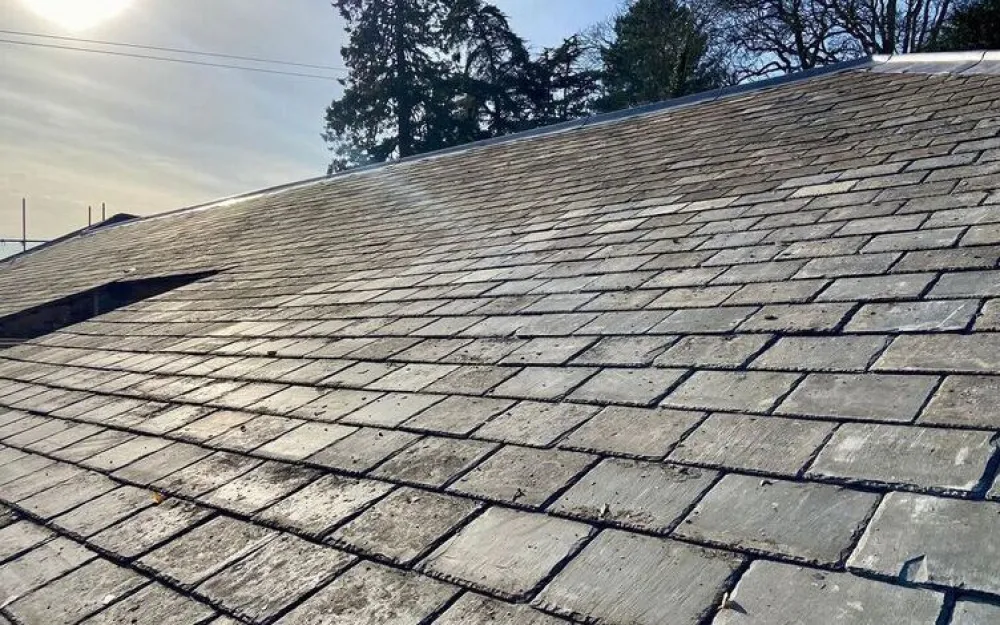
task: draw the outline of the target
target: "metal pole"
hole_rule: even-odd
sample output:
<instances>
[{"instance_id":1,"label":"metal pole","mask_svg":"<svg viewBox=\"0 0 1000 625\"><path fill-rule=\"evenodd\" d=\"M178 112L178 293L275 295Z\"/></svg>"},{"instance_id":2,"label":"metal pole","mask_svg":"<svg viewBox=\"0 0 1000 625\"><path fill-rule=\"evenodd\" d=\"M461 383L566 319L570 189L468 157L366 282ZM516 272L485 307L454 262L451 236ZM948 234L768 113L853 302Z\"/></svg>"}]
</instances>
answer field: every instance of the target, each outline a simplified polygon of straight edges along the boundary
<instances>
[{"instance_id":1,"label":"metal pole","mask_svg":"<svg viewBox=\"0 0 1000 625\"><path fill-rule=\"evenodd\" d=\"M106 207L104 202L102 202L102 215L101 220L102 222L106 220Z\"/></svg>"},{"instance_id":2,"label":"metal pole","mask_svg":"<svg viewBox=\"0 0 1000 625\"><path fill-rule=\"evenodd\" d=\"M22 245L23 251L27 251L26 219L26 198L22 198Z\"/></svg>"},{"instance_id":3,"label":"metal pole","mask_svg":"<svg viewBox=\"0 0 1000 625\"><path fill-rule=\"evenodd\" d=\"M88 206L88 227L92 226L92 206Z\"/></svg>"}]
</instances>

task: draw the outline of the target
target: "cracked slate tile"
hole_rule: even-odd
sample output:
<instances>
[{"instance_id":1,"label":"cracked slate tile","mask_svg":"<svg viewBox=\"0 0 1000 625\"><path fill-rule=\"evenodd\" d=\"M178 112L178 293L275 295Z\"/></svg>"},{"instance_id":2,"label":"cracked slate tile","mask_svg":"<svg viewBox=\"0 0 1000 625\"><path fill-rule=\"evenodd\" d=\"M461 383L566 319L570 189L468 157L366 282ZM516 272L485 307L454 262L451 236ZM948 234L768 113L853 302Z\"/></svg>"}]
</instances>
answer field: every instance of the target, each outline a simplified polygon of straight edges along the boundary
<instances>
[{"instance_id":1,"label":"cracked slate tile","mask_svg":"<svg viewBox=\"0 0 1000 625\"><path fill-rule=\"evenodd\" d=\"M301 407L295 411L296 416L306 419L315 421L334 422L380 397L382 394L378 392L343 389L334 389L327 392L317 399Z\"/></svg>"},{"instance_id":2,"label":"cracked slate tile","mask_svg":"<svg viewBox=\"0 0 1000 625\"><path fill-rule=\"evenodd\" d=\"M397 454L373 470L371 474L380 478L429 487L440 487L479 462L483 457L494 449L497 445L478 441L428 436Z\"/></svg>"},{"instance_id":3,"label":"cracked slate tile","mask_svg":"<svg viewBox=\"0 0 1000 625\"><path fill-rule=\"evenodd\" d=\"M573 360L573 364L597 366L634 366L649 365L665 349L676 339L666 336L629 336L627 337L604 337L592 347L588 349Z\"/></svg>"},{"instance_id":4,"label":"cracked slate tile","mask_svg":"<svg viewBox=\"0 0 1000 625\"><path fill-rule=\"evenodd\" d=\"M943 595L930 591L901 587L843 573L836 573L759 560L753 562L730 597L733 607L719 611L711 625L762 625L779 622L792 623L836 623L842 625L873 625L879 623L936 623L943 603Z\"/></svg>"},{"instance_id":5,"label":"cracked slate tile","mask_svg":"<svg viewBox=\"0 0 1000 625\"><path fill-rule=\"evenodd\" d=\"M771 409L792 387L799 378L799 374L783 373L708 371L697 371L664 399L661 405L682 408L758 412L765 412Z\"/></svg>"},{"instance_id":6,"label":"cracked slate tile","mask_svg":"<svg viewBox=\"0 0 1000 625\"><path fill-rule=\"evenodd\" d=\"M211 607L185 596L181 595L162 585L154 582L118 602L111 605L84 621L80 625L129 625L143 623L169 623L173 625L204 625L215 613Z\"/></svg>"},{"instance_id":7,"label":"cracked slate tile","mask_svg":"<svg viewBox=\"0 0 1000 625\"><path fill-rule=\"evenodd\" d=\"M830 477L853 481L906 486L950 492L969 492L977 487L995 450L992 432L913 427L878 424L844 423L834 434L809 469L808 475Z\"/></svg>"},{"instance_id":8,"label":"cracked slate tile","mask_svg":"<svg viewBox=\"0 0 1000 625\"><path fill-rule=\"evenodd\" d=\"M671 465L610 458L603 461L586 474L555 502L548 507L548 511L581 519L614 525L619 527L657 533L667 533L701 495L710 488L718 474L714 471Z\"/></svg>"},{"instance_id":9,"label":"cracked slate tile","mask_svg":"<svg viewBox=\"0 0 1000 625\"><path fill-rule=\"evenodd\" d=\"M246 556L275 539L279 534L273 530L225 516L218 516L199 526L142 557L137 563L143 567L156 572L160 577L189 590L229 564Z\"/></svg>"},{"instance_id":10,"label":"cracked slate tile","mask_svg":"<svg viewBox=\"0 0 1000 625\"><path fill-rule=\"evenodd\" d=\"M861 374L827 374L817 373L808 375L774 412L786 415L846 418L863 420L908 422L913 421L926 400L938 384L937 376Z\"/></svg>"},{"instance_id":11,"label":"cracked slate tile","mask_svg":"<svg viewBox=\"0 0 1000 625\"><path fill-rule=\"evenodd\" d=\"M255 623L267 622L301 598L335 577L357 560L351 555L285 534L270 542L241 560L231 564L198 586L196 592L214 601L238 615Z\"/></svg>"},{"instance_id":12,"label":"cracked slate tile","mask_svg":"<svg viewBox=\"0 0 1000 625\"><path fill-rule=\"evenodd\" d=\"M884 498L860 542L848 561L849 569L900 580L906 583L1000 594L1000 579L996 575L996 564L1000 543L995 538L1000 530L1000 504L996 503L950 499L910 493L892 492Z\"/></svg>"},{"instance_id":13,"label":"cracked slate tile","mask_svg":"<svg viewBox=\"0 0 1000 625\"><path fill-rule=\"evenodd\" d=\"M117 566L106 560L97 559L38 590L15 601L6 608L17 621L28 623L44 623L48 625L72 625L100 610L111 600L121 597L142 586L148 580L128 569Z\"/></svg>"},{"instance_id":14,"label":"cracked slate tile","mask_svg":"<svg viewBox=\"0 0 1000 625\"><path fill-rule=\"evenodd\" d=\"M479 507L478 503L447 495L402 487L379 501L329 536L327 540L337 546L346 547L377 558L383 558L400 565L409 565L450 532Z\"/></svg>"},{"instance_id":15,"label":"cracked slate tile","mask_svg":"<svg viewBox=\"0 0 1000 625\"><path fill-rule=\"evenodd\" d=\"M837 424L828 422L742 415L712 414L681 442L668 457L671 461L768 473L796 475L827 439Z\"/></svg>"},{"instance_id":16,"label":"cracked slate tile","mask_svg":"<svg viewBox=\"0 0 1000 625\"><path fill-rule=\"evenodd\" d=\"M381 565L362 562L349 569L289 613L279 622L283 625L400 625L420 625L447 603L459 591L455 587L412 573L398 571Z\"/></svg>"},{"instance_id":17,"label":"cracked slate tile","mask_svg":"<svg viewBox=\"0 0 1000 625\"><path fill-rule=\"evenodd\" d=\"M718 604L728 582L742 562L739 556L668 540L636 535L614 530L606 530L600 534L551 581L531 604L544 610L571 617L582 614L601 623L639 625L661 625L668 614L671 625L696 625L711 613Z\"/></svg>"},{"instance_id":18,"label":"cracked slate tile","mask_svg":"<svg viewBox=\"0 0 1000 625\"><path fill-rule=\"evenodd\" d=\"M505 599L514 600L524 598L537 588L558 564L577 549L590 534L592 528L583 524L541 515L495 507L489 509L422 561L420 568L424 571L450 581L455 581Z\"/></svg>"},{"instance_id":19,"label":"cracked slate tile","mask_svg":"<svg viewBox=\"0 0 1000 625\"><path fill-rule=\"evenodd\" d=\"M528 507L540 506L594 461L594 457L572 451L548 450L506 445L460 478L450 486L449 490L480 498Z\"/></svg>"},{"instance_id":20,"label":"cracked slate tile","mask_svg":"<svg viewBox=\"0 0 1000 625\"><path fill-rule=\"evenodd\" d=\"M764 480L750 476L728 474L706 495L673 533L680 537L733 549L745 550L770 556L782 556L810 564L839 565L847 556L879 500L879 495L822 484Z\"/></svg>"}]
</instances>

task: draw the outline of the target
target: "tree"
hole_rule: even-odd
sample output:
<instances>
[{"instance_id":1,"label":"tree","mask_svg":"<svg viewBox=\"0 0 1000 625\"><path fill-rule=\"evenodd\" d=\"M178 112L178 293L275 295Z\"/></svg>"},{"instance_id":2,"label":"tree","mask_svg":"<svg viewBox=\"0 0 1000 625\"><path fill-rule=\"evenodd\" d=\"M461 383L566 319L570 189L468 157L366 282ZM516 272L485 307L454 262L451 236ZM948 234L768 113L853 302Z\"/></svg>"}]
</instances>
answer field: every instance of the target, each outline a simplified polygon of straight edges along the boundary
<instances>
[{"instance_id":1,"label":"tree","mask_svg":"<svg viewBox=\"0 0 1000 625\"><path fill-rule=\"evenodd\" d=\"M1000 49L1000 0L978 0L957 8L950 20L945 24L936 49L949 51L968 50L991 50Z\"/></svg>"},{"instance_id":2,"label":"tree","mask_svg":"<svg viewBox=\"0 0 1000 625\"><path fill-rule=\"evenodd\" d=\"M675 0L632 0L613 21L613 37L601 49L603 96L598 103L598 108L607 111L668 99L717 87L725 82L726 74L721 57L713 47L713 38L708 19L691 5Z\"/></svg>"},{"instance_id":3,"label":"tree","mask_svg":"<svg viewBox=\"0 0 1000 625\"><path fill-rule=\"evenodd\" d=\"M562 44L553 48L547 48L533 61L530 73L526 78L527 84L524 88L532 98L532 121L534 125L545 125L573 120L591 114L599 88L600 73L591 67L587 59L588 49L580 36L573 36L564 40Z\"/></svg>"},{"instance_id":4,"label":"tree","mask_svg":"<svg viewBox=\"0 0 1000 625\"><path fill-rule=\"evenodd\" d=\"M404 157L429 149L431 134L427 132L425 116L439 105L431 99L441 91L434 88L445 67L431 53L440 46L440 35L435 23L440 13L440 0L334 0L333 4L348 24L349 43L340 51L350 75L339 82L345 87L343 96L327 109L325 138L336 154L331 170L342 169L354 164L383 161L393 156Z\"/></svg>"},{"instance_id":5,"label":"tree","mask_svg":"<svg viewBox=\"0 0 1000 625\"><path fill-rule=\"evenodd\" d=\"M736 64L741 78L761 76L805 70L876 53L887 54L918 52L934 48L955 5L954 0L717 0L725 16L724 22L731 43L737 51Z\"/></svg>"}]
</instances>

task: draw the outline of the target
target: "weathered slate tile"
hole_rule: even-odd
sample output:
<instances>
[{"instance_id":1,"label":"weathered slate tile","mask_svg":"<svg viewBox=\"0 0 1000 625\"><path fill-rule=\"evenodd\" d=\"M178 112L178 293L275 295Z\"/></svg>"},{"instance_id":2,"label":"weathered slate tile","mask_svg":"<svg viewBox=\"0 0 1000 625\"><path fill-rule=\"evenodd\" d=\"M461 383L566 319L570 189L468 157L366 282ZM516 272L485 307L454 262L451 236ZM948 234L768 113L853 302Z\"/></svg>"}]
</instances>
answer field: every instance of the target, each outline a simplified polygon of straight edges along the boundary
<instances>
[{"instance_id":1,"label":"weathered slate tile","mask_svg":"<svg viewBox=\"0 0 1000 625\"><path fill-rule=\"evenodd\" d=\"M566 432L574 428L600 411L598 407L564 403L555 404L525 401L517 404L494 418L475 431L474 437L532 446L549 446Z\"/></svg>"},{"instance_id":2,"label":"weathered slate tile","mask_svg":"<svg viewBox=\"0 0 1000 625\"><path fill-rule=\"evenodd\" d=\"M771 338L766 335L739 335L709 336L690 336L684 337L656 359L654 364L658 366L671 367L707 367L738 368L760 350Z\"/></svg>"},{"instance_id":3,"label":"weathered slate tile","mask_svg":"<svg viewBox=\"0 0 1000 625\"><path fill-rule=\"evenodd\" d=\"M918 422L928 424L995 428L1000 427L1000 379L994 376L969 376L953 375L946 378L920 417Z\"/></svg>"},{"instance_id":4,"label":"weathered slate tile","mask_svg":"<svg viewBox=\"0 0 1000 625\"><path fill-rule=\"evenodd\" d=\"M146 580L138 574L103 559L97 559L38 590L14 602L6 608L14 618L24 623L44 623L48 625L72 625L103 608L110 601L123 596L141 586Z\"/></svg>"},{"instance_id":5,"label":"weathered slate tile","mask_svg":"<svg viewBox=\"0 0 1000 625\"><path fill-rule=\"evenodd\" d=\"M137 563L157 573L161 577L188 589L192 588L229 564L244 557L276 538L280 533L260 526L223 516L214 518L142 557Z\"/></svg>"},{"instance_id":6,"label":"weathered slate tile","mask_svg":"<svg viewBox=\"0 0 1000 625\"><path fill-rule=\"evenodd\" d=\"M79 462L133 439L135 435L126 432L114 430L106 430L51 453L56 457L67 462Z\"/></svg>"},{"instance_id":7,"label":"weathered slate tile","mask_svg":"<svg viewBox=\"0 0 1000 625\"><path fill-rule=\"evenodd\" d=\"M333 527L389 492L393 488L390 483L350 478L333 475L327 475L315 481L304 488L283 498L257 515L260 519L314 536L322 536Z\"/></svg>"},{"instance_id":8,"label":"weathered slate tile","mask_svg":"<svg viewBox=\"0 0 1000 625\"><path fill-rule=\"evenodd\" d=\"M118 484L102 474L92 472L88 472L80 476L41 492L19 502L18 505L33 514L46 520L58 515L114 489Z\"/></svg>"},{"instance_id":9,"label":"weathered slate tile","mask_svg":"<svg viewBox=\"0 0 1000 625\"><path fill-rule=\"evenodd\" d=\"M960 373L1000 373L1000 334L988 333L977 333L970 335L936 335L902 336L895 338L873 368L879 370L925 371L938 371Z\"/></svg>"},{"instance_id":10,"label":"weathered slate tile","mask_svg":"<svg viewBox=\"0 0 1000 625\"><path fill-rule=\"evenodd\" d=\"M988 625L1000 621L1000 605L970 600L959 600L955 605L950 625Z\"/></svg>"},{"instance_id":11,"label":"weathered slate tile","mask_svg":"<svg viewBox=\"0 0 1000 625\"><path fill-rule=\"evenodd\" d=\"M293 610L281 620L282 625L407 625L421 625L458 592L457 588L416 574L398 571L381 565L362 562L351 568Z\"/></svg>"},{"instance_id":12,"label":"weathered slate tile","mask_svg":"<svg viewBox=\"0 0 1000 625\"><path fill-rule=\"evenodd\" d=\"M468 525L458 534L428 556L421 565L422 569L445 579L459 581L472 587L506 599L514 600L528 596L560 562L575 550L590 533L590 526L542 515L526 513L494 507Z\"/></svg>"},{"instance_id":13,"label":"weathered slate tile","mask_svg":"<svg viewBox=\"0 0 1000 625\"><path fill-rule=\"evenodd\" d=\"M886 345L889 339L882 336L860 336L797 337L789 336L783 337L751 363L750 368L795 370L864 371Z\"/></svg>"},{"instance_id":14,"label":"weathered slate tile","mask_svg":"<svg viewBox=\"0 0 1000 625\"><path fill-rule=\"evenodd\" d=\"M186 466L150 484L155 490L191 497L198 497L246 473L262 463L259 459L226 452L217 452Z\"/></svg>"},{"instance_id":15,"label":"weathered slate tile","mask_svg":"<svg viewBox=\"0 0 1000 625\"><path fill-rule=\"evenodd\" d=\"M672 461L769 473L796 475L835 428L835 424L827 422L741 415L714 414L709 417L685 439L680 443L669 457Z\"/></svg>"},{"instance_id":16,"label":"weathered slate tile","mask_svg":"<svg viewBox=\"0 0 1000 625\"><path fill-rule=\"evenodd\" d=\"M724 301L726 305L782 304L787 303L803 303L809 300L827 284L827 279L799 279L774 282L764 282L745 285L738 291Z\"/></svg>"},{"instance_id":17,"label":"weathered slate tile","mask_svg":"<svg viewBox=\"0 0 1000 625\"><path fill-rule=\"evenodd\" d=\"M197 587L196 592L209 598L238 615L255 623L266 622L308 593L330 580L357 560L353 556L285 534L265 545L245 558L228 566Z\"/></svg>"},{"instance_id":18,"label":"weathered slate tile","mask_svg":"<svg viewBox=\"0 0 1000 625\"><path fill-rule=\"evenodd\" d=\"M528 367L493 390L490 394L499 397L549 400L561 398L580 385L595 373L595 369L582 367L576 368L534 367Z\"/></svg>"},{"instance_id":19,"label":"weathered slate tile","mask_svg":"<svg viewBox=\"0 0 1000 625\"><path fill-rule=\"evenodd\" d=\"M751 332L831 332L837 329L853 308L853 303L816 303L814 304L798 304L768 305L763 307L738 327L740 331Z\"/></svg>"},{"instance_id":20,"label":"weathered slate tile","mask_svg":"<svg viewBox=\"0 0 1000 625\"><path fill-rule=\"evenodd\" d=\"M238 512L242 514L251 515L272 504L305 485L317 477L317 471L290 464L268 461L239 476L198 498L199 500L225 509Z\"/></svg>"},{"instance_id":21,"label":"weathered slate tile","mask_svg":"<svg viewBox=\"0 0 1000 625\"><path fill-rule=\"evenodd\" d=\"M7 600L25 595L49 582L95 558L97 554L66 538L58 537L50 541L40 544L18 558L0 566L0 591Z\"/></svg>"},{"instance_id":22,"label":"weathered slate tile","mask_svg":"<svg viewBox=\"0 0 1000 625\"><path fill-rule=\"evenodd\" d=\"M85 621L80 625L124 625L144 623L169 623L173 625L201 625L207 622L215 613L212 608L191 598L181 595L158 583L152 583L118 602L111 605Z\"/></svg>"},{"instance_id":23,"label":"weathered slate tile","mask_svg":"<svg viewBox=\"0 0 1000 625\"><path fill-rule=\"evenodd\" d=\"M649 409L609 406L571 433L558 444L564 448L648 458L660 458L666 455L683 436L702 420L704 413L654 408Z\"/></svg>"},{"instance_id":24,"label":"weathered slate tile","mask_svg":"<svg viewBox=\"0 0 1000 625\"><path fill-rule=\"evenodd\" d=\"M994 451L991 432L954 430L874 424L845 423L837 431L821 452L809 470L810 475L838 478L853 481L909 486L918 488L968 492L976 488Z\"/></svg>"},{"instance_id":25,"label":"weathered slate tile","mask_svg":"<svg viewBox=\"0 0 1000 625\"><path fill-rule=\"evenodd\" d=\"M437 437L427 437L402 451L382 464L372 472L373 476L396 481L430 487L439 487L478 463L483 457L494 449L497 445L479 441L465 440Z\"/></svg>"},{"instance_id":26,"label":"weathered slate tile","mask_svg":"<svg viewBox=\"0 0 1000 625\"><path fill-rule=\"evenodd\" d=\"M592 456L571 451L547 450L508 445L501 448L450 486L449 490L481 498L529 507L540 506L594 461Z\"/></svg>"},{"instance_id":27,"label":"weathered slate tile","mask_svg":"<svg viewBox=\"0 0 1000 625\"><path fill-rule=\"evenodd\" d=\"M248 452L294 429L305 422L301 420L269 415L260 415L205 442L206 446L237 452Z\"/></svg>"},{"instance_id":28,"label":"weathered slate tile","mask_svg":"<svg viewBox=\"0 0 1000 625\"><path fill-rule=\"evenodd\" d=\"M366 387L378 390L408 392L416 392L452 372L456 367L449 365L412 363L397 369L367 384Z\"/></svg>"},{"instance_id":29,"label":"weathered slate tile","mask_svg":"<svg viewBox=\"0 0 1000 625\"><path fill-rule=\"evenodd\" d=\"M388 393L341 418L342 423L365 426L395 427L421 411L441 400L441 396L424 394L404 393Z\"/></svg>"},{"instance_id":30,"label":"weathered slate tile","mask_svg":"<svg viewBox=\"0 0 1000 625\"><path fill-rule=\"evenodd\" d=\"M304 459L357 431L357 428L340 425L324 423L307 422L254 450L255 455L260 455L281 460L299 461Z\"/></svg>"},{"instance_id":31,"label":"weathered slate tile","mask_svg":"<svg viewBox=\"0 0 1000 625\"><path fill-rule=\"evenodd\" d=\"M155 415L135 427L140 430L152 434L163 434L181 428L210 414L214 409L206 406L184 405L176 405Z\"/></svg>"},{"instance_id":32,"label":"weathered slate tile","mask_svg":"<svg viewBox=\"0 0 1000 625\"><path fill-rule=\"evenodd\" d=\"M901 254L892 252L873 254L838 256L830 256L811 259L793 278L830 278L859 275L881 274L886 272Z\"/></svg>"},{"instance_id":33,"label":"weathered slate tile","mask_svg":"<svg viewBox=\"0 0 1000 625\"><path fill-rule=\"evenodd\" d=\"M923 291L935 279L935 274L929 273L895 273L884 276L842 278L836 280L817 297L817 301L871 301L918 298Z\"/></svg>"},{"instance_id":34,"label":"weathered slate tile","mask_svg":"<svg viewBox=\"0 0 1000 625\"><path fill-rule=\"evenodd\" d=\"M878 495L824 484L763 480L750 476L728 474L706 495L675 530L675 535L698 541L773 556L781 556L808 563L827 565L837 565L846 557L879 500Z\"/></svg>"},{"instance_id":35,"label":"weathered slate tile","mask_svg":"<svg viewBox=\"0 0 1000 625\"><path fill-rule=\"evenodd\" d=\"M774 623L835 623L841 625L873 625L881 623L935 623L943 603L943 595L934 592L897 586L842 573L835 573L766 561L754 561L743 576L731 597L734 607L720 610L712 625L762 625Z\"/></svg>"},{"instance_id":36,"label":"weathered slate tile","mask_svg":"<svg viewBox=\"0 0 1000 625\"><path fill-rule=\"evenodd\" d=\"M129 486L122 486L84 504L53 519L53 524L62 530L76 536L88 537L138 512L154 505L154 495L150 491Z\"/></svg>"},{"instance_id":37,"label":"weathered slate tile","mask_svg":"<svg viewBox=\"0 0 1000 625\"><path fill-rule=\"evenodd\" d=\"M234 428L241 426L257 416L253 413L233 411L223 411L219 410L169 433L173 436L194 442L203 442L216 437Z\"/></svg>"},{"instance_id":38,"label":"weathered slate tile","mask_svg":"<svg viewBox=\"0 0 1000 625\"><path fill-rule=\"evenodd\" d=\"M857 311L844 328L846 332L912 332L961 330L967 327L978 310L979 302L975 300L949 300L939 301L900 302L880 304L867 304Z\"/></svg>"},{"instance_id":39,"label":"weathered slate tile","mask_svg":"<svg viewBox=\"0 0 1000 625\"><path fill-rule=\"evenodd\" d=\"M586 520L606 523L620 527L666 534L713 483L718 474L713 471L665 464L616 459L606 459L592 469L547 509L552 512Z\"/></svg>"},{"instance_id":40,"label":"weathered slate tile","mask_svg":"<svg viewBox=\"0 0 1000 625\"><path fill-rule=\"evenodd\" d=\"M527 605L512 604L496 600L480 595L472 593L467 593L462 595L447 611L434 621L434 625L562 625L566 622L533 609Z\"/></svg>"},{"instance_id":41,"label":"weathered slate tile","mask_svg":"<svg viewBox=\"0 0 1000 625\"><path fill-rule=\"evenodd\" d=\"M818 373L807 376L776 410L776 413L799 416L832 417L879 421L912 421L938 383L937 376L864 374L833 374Z\"/></svg>"},{"instance_id":42,"label":"weathered slate tile","mask_svg":"<svg viewBox=\"0 0 1000 625\"><path fill-rule=\"evenodd\" d=\"M501 364L516 365L562 365L594 343L594 339L590 338L568 337L559 337L557 338L538 338L532 339L500 360Z\"/></svg>"},{"instance_id":43,"label":"weathered slate tile","mask_svg":"<svg viewBox=\"0 0 1000 625\"><path fill-rule=\"evenodd\" d=\"M1000 270L992 270L990 271L979 271L948 273L944 274L931 290L928 296L933 298L980 297L993 297L1000 296Z\"/></svg>"},{"instance_id":44,"label":"weathered slate tile","mask_svg":"<svg viewBox=\"0 0 1000 625\"><path fill-rule=\"evenodd\" d=\"M55 534L42 526L30 521L24 520L0 528L0 560L5 560L16 556L20 553L27 550L44 541L51 539Z\"/></svg>"},{"instance_id":45,"label":"weathered slate tile","mask_svg":"<svg viewBox=\"0 0 1000 625\"><path fill-rule=\"evenodd\" d=\"M884 498L847 565L852 569L863 571L913 584L957 588L999 594L1000 580L996 574L996 564L1000 549L1000 543L992 539L1000 529L1000 504L934 497L920 494L893 492Z\"/></svg>"},{"instance_id":46,"label":"weathered slate tile","mask_svg":"<svg viewBox=\"0 0 1000 625\"><path fill-rule=\"evenodd\" d=\"M307 462L327 467L335 468L355 473L363 473L419 439L418 435L401 431L370 428L359 428L357 431L307 458Z\"/></svg>"},{"instance_id":47,"label":"weathered slate tile","mask_svg":"<svg viewBox=\"0 0 1000 625\"><path fill-rule=\"evenodd\" d=\"M39 470L31 472L7 483L0 485L0 496L10 502L17 502L71 479L86 475L89 472L73 464L59 462L50 464Z\"/></svg>"},{"instance_id":48,"label":"weathered slate tile","mask_svg":"<svg viewBox=\"0 0 1000 625\"><path fill-rule=\"evenodd\" d=\"M788 392L799 378L799 374L783 373L751 372L697 371L677 388L663 401L662 406L701 409L757 412L767 412Z\"/></svg>"},{"instance_id":49,"label":"weathered slate tile","mask_svg":"<svg viewBox=\"0 0 1000 625\"><path fill-rule=\"evenodd\" d=\"M976 331L991 330L993 331L1000 330L1000 299L991 299L986 302L981 310L979 315L976 320L975 325Z\"/></svg>"},{"instance_id":50,"label":"weathered slate tile","mask_svg":"<svg viewBox=\"0 0 1000 625\"><path fill-rule=\"evenodd\" d=\"M676 311L650 331L655 334L722 333L730 333L751 315L757 311L757 307L716 307L712 308L688 308Z\"/></svg>"},{"instance_id":51,"label":"weathered slate tile","mask_svg":"<svg viewBox=\"0 0 1000 625\"><path fill-rule=\"evenodd\" d=\"M660 353L674 341L673 337L663 336L629 336L627 337L604 337L596 344L574 359L574 364L598 366L638 366L651 364L656 356Z\"/></svg>"},{"instance_id":52,"label":"weathered slate tile","mask_svg":"<svg viewBox=\"0 0 1000 625\"><path fill-rule=\"evenodd\" d=\"M134 558L199 523L210 515L208 510L200 506L175 500L169 500L156 506L149 508L110 527L93 536L90 540L95 545L122 558Z\"/></svg>"},{"instance_id":53,"label":"weathered slate tile","mask_svg":"<svg viewBox=\"0 0 1000 625\"><path fill-rule=\"evenodd\" d=\"M437 433L447 433L459 435L467 435L492 417L508 409L514 404L513 400L504 400L480 397L451 396L429 407L406 421L404 427L412 429Z\"/></svg>"},{"instance_id":54,"label":"weathered slate tile","mask_svg":"<svg viewBox=\"0 0 1000 625\"><path fill-rule=\"evenodd\" d=\"M178 442L133 462L115 471L112 475L117 478L131 481L143 485L150 484L167 476L172 473L211 455L211 451L197 446Z\"/></svg>"},{"instance_id":55,"label":"weathered slate tile","mask_svg":"<svg viewBox=\"0 0 1000 625\"><path fill-rule=\"evenodd\" d=\"M646 368L604 368L572 393L568 399L574 401L641 406L651 406L669 390L686 372L682 369Z\"/></svg>"},{"instance_id":56,"label":"weathered slate tile","mask_svg":"<svg viewBox=\"0 0 1000 625\"><path fill-rule=\"evenodd\" d=\"M608 530L603 532L569 563L543 591L533 603L536 607L568 616L583 614L602 623L638 625L662 625L667 614L671 625L694 625L702 621L718 604L727 583L742 561L738 556L672 541Z\"/></svg>"},{"instance_id":57,"label":"weathered slate tile","mask_svg":"<svg viewBox=\"0 0 1000 625\"><path fill-rule=\"evenodd\" d=\"M344 389L337 388L329 391L317 399L295 410L294 414L301 418L318 421L333 422L382 396L379 392Z\"/></svg>"},{"instance_id":58,"label":"weathered slate tile","mask_svg":"<svg viewBox=\"0 0 1000 625\"><path fill-rule=\"evenodd\" d=\"M384 498L332 534L327 540L334 544L359 551L366 555L391 561L397 564L408 565L418 558L478 508L475 502L447 495L403 487Z\"/></svg>"}]
</instances>

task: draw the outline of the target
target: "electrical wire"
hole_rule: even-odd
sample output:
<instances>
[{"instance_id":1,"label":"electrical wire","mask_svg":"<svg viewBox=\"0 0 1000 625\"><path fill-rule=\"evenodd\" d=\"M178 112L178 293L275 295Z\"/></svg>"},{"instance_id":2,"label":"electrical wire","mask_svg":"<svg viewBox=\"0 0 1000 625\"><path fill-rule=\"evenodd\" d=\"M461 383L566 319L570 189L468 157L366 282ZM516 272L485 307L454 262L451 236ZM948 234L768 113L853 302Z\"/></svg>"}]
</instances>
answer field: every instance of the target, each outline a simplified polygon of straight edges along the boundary
<instances>
[{"instance_id":1,"label":"electrical wire","mask_svg":"<svg viewBox=\"0 0 1000 625\"><path fill-rule=\"evenodd\" d=\"M236 55L214 52L206 52L187 49L166 47L74 37L12 30L0 29L0 34L39 38L80 43L129 48L135 49L184 54L198 56L211 57L268 64L291 66L312 69L335 71L347 71L346 68L334 66L311 64L249 56Z\"/></svg>"},{"instance_id":2,"label":"electrical wire","mask_svg":"<svg viewBox=\"0 0 1000 625\"><path fill-rule=\"evenodd\" d=\"M137 59L193 65L206 67L230 69L277 75L326 80L337 80L335 76L283 71L279 70L193 60L123 52L53 44L5 39L0 39L0 44L16 45L82 52Z\"/></svg>"}]
</instances>

